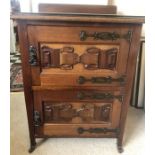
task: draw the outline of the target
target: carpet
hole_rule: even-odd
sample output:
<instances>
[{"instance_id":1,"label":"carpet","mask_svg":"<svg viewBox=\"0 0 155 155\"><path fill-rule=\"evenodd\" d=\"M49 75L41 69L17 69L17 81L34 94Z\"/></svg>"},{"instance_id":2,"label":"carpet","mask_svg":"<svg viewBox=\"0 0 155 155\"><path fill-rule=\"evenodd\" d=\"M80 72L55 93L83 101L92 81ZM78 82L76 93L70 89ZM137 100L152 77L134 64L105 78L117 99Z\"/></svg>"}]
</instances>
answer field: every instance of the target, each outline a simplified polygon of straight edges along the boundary
<instances>
[{"instance_id":1,"label":"carpet","mask_svg":"<svg viewBox=\"0 0 155 155\"><path fill-rule=\"evenodd\" d=\"M11 64L10 71L10 91L12 92L23 91L23 84L22 69L21 64L13 64L12 66Z\"/></svg>"},{"instance_id":2,"label":"carpet","mask_svg":"<svg viewBox=\"0 0 155 155\"><path fill-rule=\"evenodd\" d=\"M36 149L32 154L33 155L120 155L117 151L116 146L116 140L114 139L100 138L51 138L44 141L41 140L43 139L38 140L39 145ZM26 111L24 99L24 94L21 92L12 92L11 95L11 126L10 130L11 134L11 155L29 155L28 151L29 145L29 137L27 121ZM126 127L124 138L124 151L121 155L144 155L144 119L145 115L143 110L130 107L129 110Z\"/></svg>"}]
</instances>

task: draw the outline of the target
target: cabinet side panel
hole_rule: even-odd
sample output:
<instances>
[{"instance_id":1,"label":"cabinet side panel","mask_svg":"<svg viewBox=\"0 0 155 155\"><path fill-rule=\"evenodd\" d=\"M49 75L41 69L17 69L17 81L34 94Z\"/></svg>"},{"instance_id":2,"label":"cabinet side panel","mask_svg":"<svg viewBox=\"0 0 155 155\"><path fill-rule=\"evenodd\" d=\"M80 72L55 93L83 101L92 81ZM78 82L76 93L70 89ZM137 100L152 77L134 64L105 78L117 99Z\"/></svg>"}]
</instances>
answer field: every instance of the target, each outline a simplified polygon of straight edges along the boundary
<instances>
[{"instance_id":1,"label":"cabinet side panel","mask_svg":"<svg viewBox=\"0 0 155 155\"><path fill-rule=\"evenodd\" d=\"M22 63L22 71L23 75L24 89L25 99L27 112L28 120L29 129L30 139L31 145L35 145L34 131L33 120L33 94L31 86L31 69L29 63L29 55L28 46L27 31L27 27L25 22L23 21L18 21L18 27L19 37L20 47Z\"/></svg>"},{"instance_id":2,"label":"cabinet side panel","mask_svg":"<svg viewBox=\"0 0 155 155\"><path fill-rule=\"evenodd\" d=\"M125 94L124 103L122 105L122 109L120 121L120 133L118 139L118 143L120 143L121 145L123 138L124 131L125 125L125 123L127 115L128 108L131 96L131 92L133 83L133 80L136 68L136 61L138 52L140 45L140 38L142 25L133 25L133 31L130 49L127 65L127 77L126 81Z\"/></svg>"}]
</instances>

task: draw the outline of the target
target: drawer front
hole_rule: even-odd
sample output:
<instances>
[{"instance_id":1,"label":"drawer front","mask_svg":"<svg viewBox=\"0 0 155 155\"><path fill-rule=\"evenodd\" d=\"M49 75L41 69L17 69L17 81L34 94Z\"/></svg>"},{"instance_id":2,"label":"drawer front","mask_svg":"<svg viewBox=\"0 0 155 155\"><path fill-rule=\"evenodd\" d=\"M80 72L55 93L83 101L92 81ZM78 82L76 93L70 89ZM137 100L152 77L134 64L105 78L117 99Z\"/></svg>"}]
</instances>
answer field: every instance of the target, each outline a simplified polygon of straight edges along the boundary
<instances>
[{"instance_id":1,"label":"drawer front","mask_svg":"<svg viewBox=\"0 0 155 155\"><path fill-rule=\"evenodd\" d=\"M60 85L79 85L75 82L79 76L85 76L91 78L93 74L97 76L118 77L123 77L126 73L126 69L129 51L130 44L129 33L132 28L125 26L117 26L119 25L112 26L108 26L105 25L101 26L91 27L85 26L81 27L75 26L68 26L64 27L60 26L28 26L28 34L30 50L30 62L29 60L32 70L32 85L59 85L57 79L59 79L61 83ZM64 81L64 76L66 80L68 76L72 77L68 80L72 82ZM85 85L91 85L89 82Z\"/></svg>"},{"instance_id":2,"label":"drawer front","mask_svg":"<svg viewBox=\"0 0 155 155\"><path fill-rule=\"evenodd\" d=\"M119 91L112 92L108 91L88 91L84 90L78 91L71 90L73 91L38 91L34 92L34 105L35 119L36 133L39 135L43 134L44 130L44 126L48 124L52 125L53 124L71 124L69 125L78 124L95 124L93 125L100 124L106 128L116 128L119 126L119 122L121 110L122 102L122 96L121 96Z\"/></svg>"}]
</instances>

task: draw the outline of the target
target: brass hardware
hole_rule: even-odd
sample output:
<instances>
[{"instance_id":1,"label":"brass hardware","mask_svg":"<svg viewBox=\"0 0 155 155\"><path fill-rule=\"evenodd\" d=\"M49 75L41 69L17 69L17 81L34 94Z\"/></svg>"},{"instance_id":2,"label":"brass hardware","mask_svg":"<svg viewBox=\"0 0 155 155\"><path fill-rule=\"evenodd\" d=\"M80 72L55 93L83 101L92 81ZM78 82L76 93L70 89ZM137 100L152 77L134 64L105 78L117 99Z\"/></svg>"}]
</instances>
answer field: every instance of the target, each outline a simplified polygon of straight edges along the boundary
<instances>
[{"instance_id":1,"label":"brass hardware","mask_svg":"<svg viewBox=\"0 0 155 155\"><path fill-rule=\"evenodd\" d=\"M29 48L29 61L30 65L35 66L37 65L37 57L36 48L35 47L31 45Z\"/></svg>"},{"instance_id":2,"label":"brass hardware","mask_svg":"<svg viewBox=\"0 0 155 155\"><path fill-rule=\"evenodd\" d=\"M83 134L84 132L95 133L104 133L105 134L109 132L116 132L114 133L118 134L119 130L118 128L113 129L103 128L93 128L85 129L81 127L80 126L77 130L77 131L79 134Z\"/></svg>"},{"instance_id":3,"label":"brass hardware","mask_svg":"<svg viewBox=\"0 0 155 155\"><path fill-rule=\"evenodd\" d=\"M93 99L101 100L106 99L110 100L111 99L118 99L121 103L123 99L123 96L121 95L114 95L110 93L90 93L90 94L82 92L78 92L77 94L77 98L81 100L88 98Z\"/></svg>"},{"instance_id":4,"label":"brass hardware","mask_svg":"<svg viewBox=\"0 0 155 155\"><path fill-rule=\"evenodd\" d=\"M37 127L41 125L41 119L40 112L38 111L34 111L34 125Z\"/></svg>"},{"instance_id":5,"label":"brass hardware","mask_svg":"<svg viewBox=\"0 0 155 155\"><path fill-rule=\"evenodd\" d=\"M132 36L131 33L132 35L131 31L128 31L127 34L121 36L121 35L115 32L99 32L89 33L85 31L81 31L80 34L80 39L81 41L85 41L88 37L92 37L94 40L113 40L111 41L115 40L120 39L122 38L128 40L126 41L130 41Z\"/></svg>"},{"instance_id":6,"label":"brass hardware","mask_svg":"<svg viewBox=\"0 0 155 155\"><path fill-rule=\"evenodd\" d=\"M110 77L112 76L104 77L93 77L89 79L88 79L83 76L79 76L78 81L76 81L80 84L84 84L86 82L90 82L94 84L111 84L113 82L120 82L120 84L123 84L124 82L124 76L122 76L118 78L115 78L117 79Z\"/></svg>"}]
</instances>

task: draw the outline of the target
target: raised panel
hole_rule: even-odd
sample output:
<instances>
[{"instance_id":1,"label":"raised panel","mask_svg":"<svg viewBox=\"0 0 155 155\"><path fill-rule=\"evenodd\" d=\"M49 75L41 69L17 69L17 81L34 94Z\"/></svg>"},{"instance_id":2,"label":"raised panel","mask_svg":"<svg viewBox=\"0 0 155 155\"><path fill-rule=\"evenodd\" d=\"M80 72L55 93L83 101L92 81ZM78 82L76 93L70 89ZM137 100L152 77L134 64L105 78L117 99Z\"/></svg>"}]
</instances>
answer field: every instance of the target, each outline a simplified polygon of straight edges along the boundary
<instances>
[{"instance_id":1,"label":"raised panel","mask_svg":"<svg viewBox=\"0 0 155 155\"><path fill-rule=\"evenodd\" d=\"M41 43L40 50L41 56L42 56L44 52L46 54L48 50L51 54L47 54L50 58L46 60L45 58L45 63L43 57L41 57L41 59L42 71L40 76L41 78L41 85L75 85L79 85L78 81L79 77L84 76L84 77L89 79L95 76L96 77L104 77L108 78L111 77L115 79L120 78L125 75L126 69L127 61L125 61L127 55L124 55L124 58L120 61L121 57L120 56L121 52L119 48L121 46L117 45L104 45L96 44L92 45L66 44L47 44L43 43L42 45ZM95 87L96 83L87 82L83 84L86 85L94 85ZM43 65L50 59L51 63L47 66ZM98 83L97 85L106 85L106 83ZM114 84L114 82L110 83L112 84L108 83L109 86ZM115 82L115 85L119 85L119 82ZM57 54L53 54L54 53L53 51L57 52ZM118 80L113 80L116 81Z\"/></svg>"},{"instance_id":2,"label":"raised panel","mask_svg":"<svg viewBox=\"0 0 155 155\"><path fill-rule=\"evenodd\" d=\"M114 70L116 67L116 61L118 53L118 48L115 48L109 47L109 49L104 49L104 47L99 48L91 46L88 47L88 49L86 45L85 50L80 48L80 46L74 45L67 46L66 48L65 44L62 48L51 48L48 46L42 46L41 49L41 64L42 68L57 68L70 70L73 69L74 65L79 64L83 64L83 68L86 69L96 70L97 69L107 69Z\"/></svg>"},{"instance_id":3,"label":"raised panel","mask_svg":"<svg viewBox=\"0 0 155 155\"><path fill-rule=\"evenodd\" d=\"M95 104L89 103L76 103L78 102L72 103L67 103L44 102L43 108L44 110L44 119L45 123L91 123L111 123L112 104L108 103L93 103Z\"/></svg>"}]
</instances>

